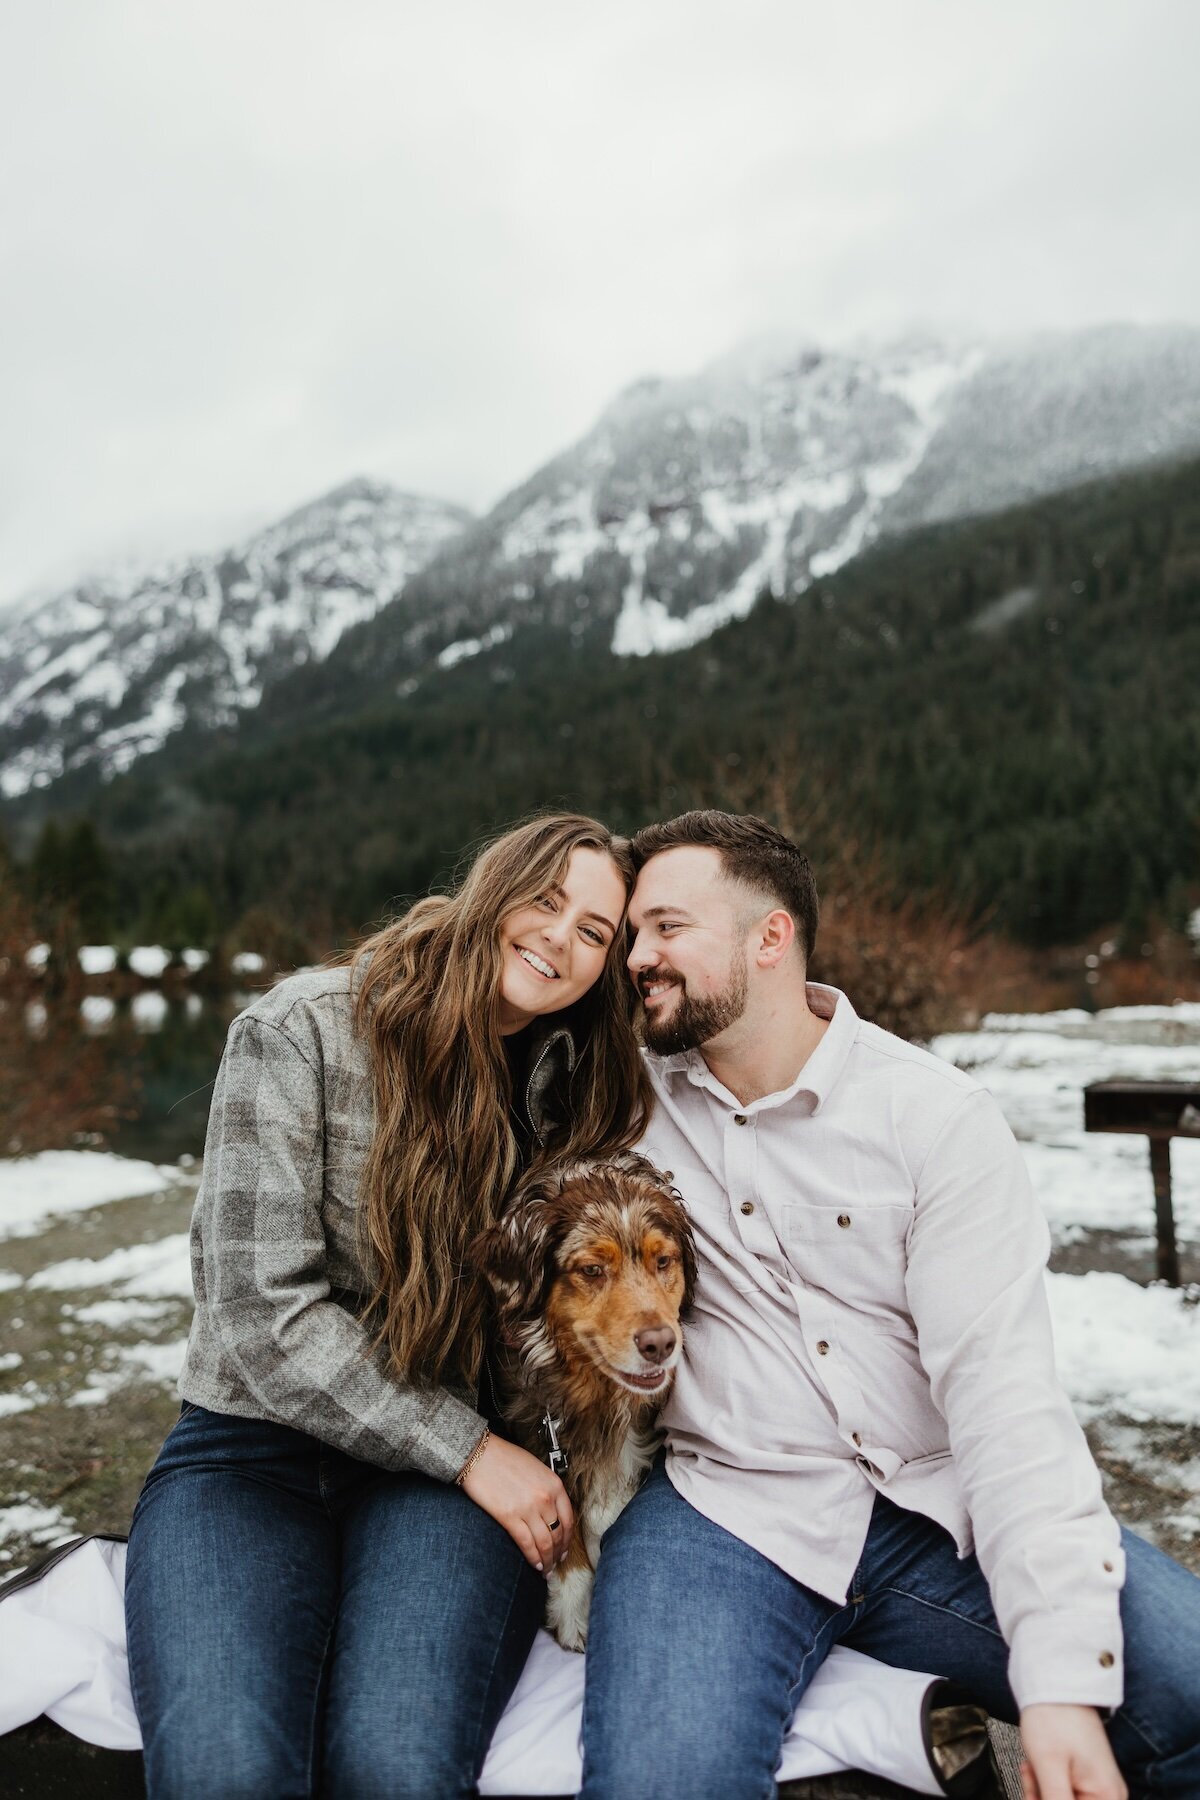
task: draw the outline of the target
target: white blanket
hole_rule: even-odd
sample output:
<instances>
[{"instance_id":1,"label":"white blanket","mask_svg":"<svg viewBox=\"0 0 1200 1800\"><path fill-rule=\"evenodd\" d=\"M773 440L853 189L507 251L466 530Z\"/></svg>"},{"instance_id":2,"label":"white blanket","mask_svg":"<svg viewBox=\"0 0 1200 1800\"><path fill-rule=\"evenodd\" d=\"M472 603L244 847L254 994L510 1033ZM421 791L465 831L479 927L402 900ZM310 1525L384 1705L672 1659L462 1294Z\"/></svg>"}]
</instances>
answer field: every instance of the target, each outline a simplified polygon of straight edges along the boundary
<instances>
[{"instance_id":1,"label":"white blanket","mask_svg":"<svg viewBox=\"0 0 1200 1800\"><path fill-rule=\"evenodd\" d=\"M68 1731L92 1743L116 1749L140 1749L141 1739L129 1689L124 1617L125 1543L88 1539L41 1576L0 1601L0 1734L45 1714ZM891 1779L927 1795L941 1792L923 1745L922 1704L934 1677L892 1669L841 1646L832 1652L798 1707L784 1746L777 1779L799 1779L852 1767ZM497 1728L479 1786L482 1796L575 1794L581 1780L581 1729L584 1657L563 1651L545 1631L539 1633L518 1686Z\"/></svg>"}]
</instances>

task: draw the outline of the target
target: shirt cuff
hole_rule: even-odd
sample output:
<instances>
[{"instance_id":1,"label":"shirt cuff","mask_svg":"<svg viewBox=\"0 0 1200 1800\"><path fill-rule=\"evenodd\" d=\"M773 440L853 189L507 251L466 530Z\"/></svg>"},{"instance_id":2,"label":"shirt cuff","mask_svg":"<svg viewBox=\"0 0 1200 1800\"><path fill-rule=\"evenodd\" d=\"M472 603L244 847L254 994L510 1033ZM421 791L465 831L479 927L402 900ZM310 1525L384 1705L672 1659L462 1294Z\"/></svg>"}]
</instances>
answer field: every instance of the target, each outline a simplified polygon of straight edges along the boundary
<instances>
[{"instance_id":1,"label":"shirt cuff","mask_svg":"<svg viewBox=\"0 0 1200 1800\"><path fill-rule=\"evenodd\" d=\"M486 1420L466 1402L443 1390L439 1396L439 1403L410 1444L406 1464L436 1479L453 1483L486 1429Z\"/></svg>"},{"instance_id":2,"label":"shirt cuff","mask_svg":"<svg viewBox=\"0 0 1200 1800\"><path fill-rule=\"evenodd\" d=\"M1029 1615L1019 1623L1012 1640L1009 1663L1009 1683L1019 1708L1041 1703L1089 1705L1107 1711L1120 1705L1123 1698L1123 1639L1117 1597L1111 1607L1083 1612Z\"/></svg>"}]
</instances>

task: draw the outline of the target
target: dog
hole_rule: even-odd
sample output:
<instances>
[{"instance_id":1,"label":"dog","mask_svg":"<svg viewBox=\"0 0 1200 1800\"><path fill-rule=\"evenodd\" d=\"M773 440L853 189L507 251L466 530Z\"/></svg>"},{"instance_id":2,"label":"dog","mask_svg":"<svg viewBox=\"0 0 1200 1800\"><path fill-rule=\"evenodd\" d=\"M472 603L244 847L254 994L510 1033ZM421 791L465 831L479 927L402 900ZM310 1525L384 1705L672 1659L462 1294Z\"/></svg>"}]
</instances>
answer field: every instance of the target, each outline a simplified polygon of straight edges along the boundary
<instances>
[{"instance_id":1,"label":"dog","mask_svg":"<svg viewBox=\"0 0 1200 1800\"><path fill-rule=\"evenodd\" d=\"M473 1259L489 1283L496 1313L495 1387L498 1403L515 1441L559 1471L572 1503L577 1524L566 1560L548 1575L547 1624L560 1644L571 1650L584 1650L594 1573L604 1533L640 1485L659 1443L654 1422L672 1384L682 1349L681 1319L695 1292L696 1256L689 1220L669 1177L634 1152L532 1172L519 1186L504 1217L477 1240Z\"/></svg>"}]
</instances>

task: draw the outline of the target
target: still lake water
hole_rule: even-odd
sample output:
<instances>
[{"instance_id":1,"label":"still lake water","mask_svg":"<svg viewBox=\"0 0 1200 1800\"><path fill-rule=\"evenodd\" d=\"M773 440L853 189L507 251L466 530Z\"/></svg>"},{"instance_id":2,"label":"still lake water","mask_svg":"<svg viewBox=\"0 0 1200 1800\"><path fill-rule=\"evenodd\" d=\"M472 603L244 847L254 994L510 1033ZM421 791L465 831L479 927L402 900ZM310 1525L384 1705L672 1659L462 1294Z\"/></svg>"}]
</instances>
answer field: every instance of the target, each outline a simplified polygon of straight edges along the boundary
<instances>
[{"instance_id":1,"label":"still lake water","mask_svg":"<svg viewBox=\"0 0 1200 1800\"><path fill-rule=\"evenodd\" d=\"M212 1089L230 1021L256 997L246 991L213 996L190 995L179 1001L164 1000L158 1009L118 1006L109 1026L93 1034L123 1072L128 1072L135 1082L134 1113L110 1136L109 1147L120 1154L161 1163L176 1163L181 1157L202 1155Z\"/></svg>"}]
</instances>

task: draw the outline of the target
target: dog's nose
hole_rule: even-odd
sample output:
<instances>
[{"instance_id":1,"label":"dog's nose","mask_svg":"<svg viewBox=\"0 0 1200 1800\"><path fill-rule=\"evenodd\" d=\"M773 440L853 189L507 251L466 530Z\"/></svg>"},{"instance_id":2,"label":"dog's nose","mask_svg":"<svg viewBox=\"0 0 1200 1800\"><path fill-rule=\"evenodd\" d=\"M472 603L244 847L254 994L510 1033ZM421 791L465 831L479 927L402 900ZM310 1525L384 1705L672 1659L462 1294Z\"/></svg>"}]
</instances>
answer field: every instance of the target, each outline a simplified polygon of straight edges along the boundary
<instances>
[{"instance_id":1,"label":"dog's nose","mask_svg":"<svg viewBox=\"0 0 1200 1800\"><path fill-rule=\"evenodd\" d=\"M642 1357L651 1364L657 1365L666 1361L675 1349L676 1337L674 1330L668 1326L641 1329L634 1334L634 1341Z\"/></svg>"}]
</instances>

